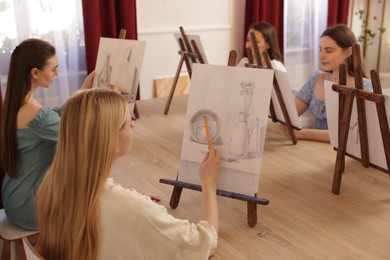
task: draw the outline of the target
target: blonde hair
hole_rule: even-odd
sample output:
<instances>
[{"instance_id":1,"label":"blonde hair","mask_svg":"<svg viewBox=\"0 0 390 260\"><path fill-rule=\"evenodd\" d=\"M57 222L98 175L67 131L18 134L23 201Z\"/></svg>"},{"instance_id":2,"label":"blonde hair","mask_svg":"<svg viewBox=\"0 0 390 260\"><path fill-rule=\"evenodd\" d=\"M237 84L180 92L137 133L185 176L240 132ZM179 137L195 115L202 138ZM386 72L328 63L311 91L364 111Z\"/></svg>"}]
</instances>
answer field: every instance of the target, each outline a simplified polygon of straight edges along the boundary
<instances>
[{"instance_id":1,"label":"blonde hair","mask_svg":"<svg viewBox=\"0 0 390 260\"><path fill-rule=\"evenodd\" d=\"M66 102L61 113L61 122L57 147L54 159L41 185L37 195L37 219L40 235L37 247L38 252L46 259L96 259L99 246L99 197L104 187L105 182L109 175L116 154L118 134L124 124L127 111L127 102L122 96L110 90L94 89L78 92Z\"/></svg>"}]
</instances>

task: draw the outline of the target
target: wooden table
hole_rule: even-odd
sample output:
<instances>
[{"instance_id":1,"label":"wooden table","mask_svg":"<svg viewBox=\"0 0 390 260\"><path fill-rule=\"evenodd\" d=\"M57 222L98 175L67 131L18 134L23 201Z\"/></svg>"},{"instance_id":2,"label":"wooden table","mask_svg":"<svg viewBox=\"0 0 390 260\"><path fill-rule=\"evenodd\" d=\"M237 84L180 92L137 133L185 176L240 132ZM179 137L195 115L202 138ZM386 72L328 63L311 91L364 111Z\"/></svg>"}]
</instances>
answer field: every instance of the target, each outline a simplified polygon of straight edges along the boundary
<instances>
[{"instance_id":1,"label":"wooden table","mask_svg":"<svg viewBox=\"0 0 390 260\"><path fill-rule=\"evenodd\" d=\"M292 145L290 139L282 135L278 125L269 121L267 131L258 196L269 199L270 203L266 206L258 206L258 224L252 228L248 227L246 219L247 210L245 202L218 196L220 223L220 228L218 249L213 259L378 259L390 259L390 180L387 174L372 168L364 168L356 161L347 157L340 195L334 195L331 191L336 154L330 144L299 140L297 145ZM141 116L136 122L135 135L132 151L127 155L117 160L113 170L114 179L124 186L134 188L142 192L150 192L158 194L162 197L162 205L166 206L172 215L195 222L199 219L201 192L184 189L178 208L170 209L169 202L173 187L158 182L160 178L176 178L179 165L186 110L187 96L175 96L168 115L163 115L166 99L155 99L136 102Z\"/></svg>"}]
</instances>

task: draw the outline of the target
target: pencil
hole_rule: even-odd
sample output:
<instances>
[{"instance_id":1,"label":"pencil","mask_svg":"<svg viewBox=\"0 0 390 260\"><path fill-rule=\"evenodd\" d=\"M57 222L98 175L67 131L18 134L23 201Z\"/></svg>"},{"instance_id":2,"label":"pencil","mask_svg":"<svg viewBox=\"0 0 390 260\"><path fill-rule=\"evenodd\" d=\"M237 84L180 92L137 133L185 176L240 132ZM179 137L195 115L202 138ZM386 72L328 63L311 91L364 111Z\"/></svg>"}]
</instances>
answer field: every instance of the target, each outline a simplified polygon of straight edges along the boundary
<instances>
[{"instance_id":1,"label":"pencil","mask_svg":"<svg viewBox=\"0 0 390 260\"><path fill-rule=\"evenodd\" d=\"M206 134L208 145L209 149L211 145L211 141L210 137L208 124L206 116L204 114L204 122Z\"/></svg>"}]
</instances>

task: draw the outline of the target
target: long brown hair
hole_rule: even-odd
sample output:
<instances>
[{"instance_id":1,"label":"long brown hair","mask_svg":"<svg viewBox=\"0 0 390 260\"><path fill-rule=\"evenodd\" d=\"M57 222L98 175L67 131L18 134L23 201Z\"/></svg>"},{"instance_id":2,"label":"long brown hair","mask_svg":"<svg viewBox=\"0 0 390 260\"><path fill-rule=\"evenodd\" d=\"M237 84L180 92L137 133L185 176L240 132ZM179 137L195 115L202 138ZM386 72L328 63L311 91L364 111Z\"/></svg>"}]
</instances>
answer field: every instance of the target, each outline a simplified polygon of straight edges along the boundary
<instances>
[{"instance_id":1,"label":"long brown hair","mask_svg":"<svg viewBox=\"0 0 390 260\"><path fill-rule=\"evenodd\" d=\"M16 128L16 123L18 112L21 107L24 103L27 95L30 93L31 87L31 70L35 68L42 70L47 63L47 60L53 57L56 53L54 47L45 41L37 39L29 39L24 41L18 46L16 47L11 56L8 76L6 93L2 109L0 133L0 161L1 165L7 174L12 178L16 178L17 164L17 151Z\"/></svg>"},{"instance_id":2,"label":"long brown hair","mask_svg":"<svg viewBox=\"0 0 390 260\"><path fill-rule=\"evenodd\" d=\"M263 35L265 42L269 44L270 47L267 50L269 56L272 61L274 59L282 62L283 61L281 52L278 44L276 32L274 28L270 23L264 22L258 22L250 25L249 29L251 29L255 30L259 32Z\"/></svg>"},{"instance_id":3,"label":"long brown hair","mask_svg":"<svg viewBox=\"0 0 390 260\"><path fill-rule=\"evenodd\" d=\"M41 185L37 195L37 219L40 235L37 247L38 252L46 259L66 260L71 259L96 259L99 246L99 197L103 190L105 182L109 176L113 162L116 156L118 134L124 124L127 111L127 101L121 95L109 90L101 89L92 89L78 92L65 103L61 115L61 123L55 157Z\"/></svg>"},{"instance_id":4,"label":"long brown hair","mask_svg":"<svg viewBox=\"0 0 390 260\"><path fill-rule=\"evenodd\" d=\"M343 24L337 24L337 25L330 27L325 30L321 36L321 37L326 36L330 37L332 39L336 42L338 46L345 50L349 48L354 44L358 42L352 30L347 26ZM354 73L353 55L351 55L346 59L345 63L347 68L348 75L354 76L355 71ZM362 59L363 76L365 76L364 69L364 62Z\"/></svg>"}]
</instances>

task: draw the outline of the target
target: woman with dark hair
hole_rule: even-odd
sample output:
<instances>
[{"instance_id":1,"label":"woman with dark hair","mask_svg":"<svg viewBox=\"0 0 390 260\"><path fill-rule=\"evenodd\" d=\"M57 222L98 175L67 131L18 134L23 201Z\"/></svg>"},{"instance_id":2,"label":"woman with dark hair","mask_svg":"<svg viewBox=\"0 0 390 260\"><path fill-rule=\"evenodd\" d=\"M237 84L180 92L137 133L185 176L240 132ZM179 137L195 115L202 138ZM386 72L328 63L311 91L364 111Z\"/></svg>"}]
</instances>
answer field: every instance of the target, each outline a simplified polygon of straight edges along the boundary
<instances>
[{"instance_id":1,"label":"woman with dark hair","mask_svg":"<svg viewBox=\"0 0 390 260\"><path fill-rule=\"evenodd\" d=\"M35 218L35 195L43 177L53 158L57 141L57 136L60 119L59 109L52 109L42 106L35 98L35 92L38 87L49 88L53 80L58 74L58 63L55 48L47 42L37 39L27 39L18 45L14 50L11 57L5 97L2 108L0 138L0 164L6 173L2 187L2 199L7 217L14 225L26 229L37 229ZM86 79L82 88L92 87L93 72Z\"/></svg>"},{"instance_id":2,"label":"woman with dark hair","mask_svg":"<svg viewBox=\"0 0 390 260\"><path fill-rule=\"evenodd\" d=\"M249 30L247 36L245 47L251 49L252 55L254 60L254 64L258 64L254 50L252 45L252 41L250 35L251 32L254 32L258 49L262 53L266 50L270 58L273 69L281 70L282 71L286 71L286 69L282 62L282 55L278 44L276 32L273 26L266 22L257 22L259 23L254 23L250 25ZM240 62L238 66L242 66L246 63L248 63L248 58L243 58ZM262 64L266 64L262 55Z\"/></svg>"},{"instance_id":3,"label":"woman with dark hair","mask_svg":"<svg viewBox=\"0 0 390 260\"><path fill-rule=\"evenodd\" d=\"M358 41L351 29L345 25L338 24L325 30L321 36L320 43L320 59L322 70L315 72L297 94L295 100L299 116L309 109L314 118L314 129L303 129L295 132L297 139L302 139L329 142L329 137L325 104L324 80L335 82L339 82L339 64L345 64L347 68L347 85L355 86L354 73L354 69L352 55L352 45ZM365 90L372 91L372 84L370 80L364 78L363 82Z\"/></svg>"}]
</instances>

